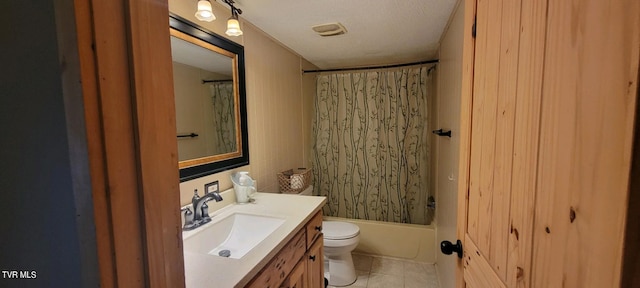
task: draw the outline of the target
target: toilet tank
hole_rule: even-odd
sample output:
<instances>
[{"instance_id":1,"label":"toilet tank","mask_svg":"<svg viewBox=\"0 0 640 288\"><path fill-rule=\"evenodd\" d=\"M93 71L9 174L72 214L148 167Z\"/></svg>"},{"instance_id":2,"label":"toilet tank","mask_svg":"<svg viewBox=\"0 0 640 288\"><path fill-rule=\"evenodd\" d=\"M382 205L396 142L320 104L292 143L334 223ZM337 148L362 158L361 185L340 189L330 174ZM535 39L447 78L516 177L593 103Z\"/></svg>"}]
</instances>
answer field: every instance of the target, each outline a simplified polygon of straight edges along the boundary
<instances>
[{"instance_id":1,"label":"toilet tank","mask_svg":"<svg viewBox=\"0 0 640 288\"><path fill-rule=\"evenodd\" d=\"M304 190L297 194L299 195L312 196L313 190L313 185L309 185L309 187L308 187Z\"/></svg>"}]
</instances>

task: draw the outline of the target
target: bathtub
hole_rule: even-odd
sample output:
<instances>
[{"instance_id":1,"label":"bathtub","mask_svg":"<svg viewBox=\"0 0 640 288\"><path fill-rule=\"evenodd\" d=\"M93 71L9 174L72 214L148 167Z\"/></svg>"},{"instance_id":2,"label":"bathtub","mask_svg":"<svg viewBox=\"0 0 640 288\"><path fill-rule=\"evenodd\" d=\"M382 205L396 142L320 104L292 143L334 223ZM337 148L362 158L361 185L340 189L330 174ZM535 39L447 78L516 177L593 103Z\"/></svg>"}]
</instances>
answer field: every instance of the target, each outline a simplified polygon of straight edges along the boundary
<instances>
[{"instance_id":1,"label":"bathtub","mask_svg":"<svg viewBox=\"0 0 640 288\"><path fill-rule=\"evenodd\" d=\"M405 259L428 263L435 263L435 255L436 249L435 240L435 230L433 226L429 225L423 225L407 224L375 221L324 216L324 221L343 221L353 223L359 226L360 230L360 241L354 252L357 253Z\"/></svg>"}]
</instances>

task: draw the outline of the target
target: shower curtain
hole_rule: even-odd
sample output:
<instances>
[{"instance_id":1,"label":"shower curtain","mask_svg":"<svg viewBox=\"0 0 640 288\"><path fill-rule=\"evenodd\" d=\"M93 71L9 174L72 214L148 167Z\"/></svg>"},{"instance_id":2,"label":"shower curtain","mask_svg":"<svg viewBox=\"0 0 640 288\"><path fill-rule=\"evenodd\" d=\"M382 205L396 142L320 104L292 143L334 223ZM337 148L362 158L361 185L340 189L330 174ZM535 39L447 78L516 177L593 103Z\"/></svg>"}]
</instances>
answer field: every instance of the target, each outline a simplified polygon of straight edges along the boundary
<instances>
[{"instance_id":1,"label":"shower curtain","mask_svg":"<svg viewBox=\"0 0 640 288\"><path fill-rule=\"evenodd\" d=\"M214 151L210 151L213 155L228 153L236 151L236 130L233 82L231 81L213 83L209 86L211 91L213 124L214 130L212 147Z\"/></svg>"},{"instance_id":2,"label":"shower curtain","mask_svg":"<svg viewBox=\"0 0 640 288\"><path fill-rule=\"evenodd\" d=\"M427 66L394 70L321 75L317 78L314 127L313 169L315 181L314 194L327 196L327 204L323 209L325 215L349 218L417 224L430 224L432 215L427 210L427 200L430 193L428 184L429 170L429 147L427 123L429 89L431 84Z\"/></svg>"}]
</instances>

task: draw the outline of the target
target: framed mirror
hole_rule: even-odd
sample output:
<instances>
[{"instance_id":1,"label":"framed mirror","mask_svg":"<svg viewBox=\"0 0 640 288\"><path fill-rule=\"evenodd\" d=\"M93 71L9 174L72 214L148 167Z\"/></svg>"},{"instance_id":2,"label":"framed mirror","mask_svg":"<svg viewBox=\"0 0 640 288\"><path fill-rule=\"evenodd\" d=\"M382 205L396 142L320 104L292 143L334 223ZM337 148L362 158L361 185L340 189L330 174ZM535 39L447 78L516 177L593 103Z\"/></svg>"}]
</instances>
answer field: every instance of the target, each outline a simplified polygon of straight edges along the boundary
<instances>
[{"instance_id":1,"label":"framed mirror","mask_svg":"<svg viewBox=\"0 0 640 288\"><path fill-rule=\"evenodd\" d=\"M246 111L246 99L244 67L244 48L241 46L176 15L171 14L169 18L174 80L174 92L176 104L176 119L179 166L181 182L249 164L249 156Z\"/></svg>"}]
</instances>

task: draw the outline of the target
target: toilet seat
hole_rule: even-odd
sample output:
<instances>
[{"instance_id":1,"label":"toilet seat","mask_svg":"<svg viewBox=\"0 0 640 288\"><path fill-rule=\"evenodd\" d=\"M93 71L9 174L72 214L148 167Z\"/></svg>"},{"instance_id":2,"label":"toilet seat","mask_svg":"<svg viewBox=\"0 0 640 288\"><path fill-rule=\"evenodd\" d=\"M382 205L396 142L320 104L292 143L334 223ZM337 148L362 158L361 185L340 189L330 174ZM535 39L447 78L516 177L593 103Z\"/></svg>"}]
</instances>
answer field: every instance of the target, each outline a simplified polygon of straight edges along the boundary
<instances>
[{"instance_id":1,"label":"toilet seat","mask_svg":"<svg viewBox=\"0 0 640 288\"><path fill-rule=\"evenodd\" d=\"M323 238L329 240L341 240L353 238L359 235L359 227L356 225L351 223L338 221L323 221L323 227L322 231L324 235Z\"/></svg>"}]
</instances>

